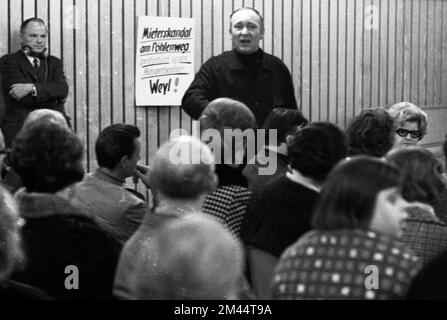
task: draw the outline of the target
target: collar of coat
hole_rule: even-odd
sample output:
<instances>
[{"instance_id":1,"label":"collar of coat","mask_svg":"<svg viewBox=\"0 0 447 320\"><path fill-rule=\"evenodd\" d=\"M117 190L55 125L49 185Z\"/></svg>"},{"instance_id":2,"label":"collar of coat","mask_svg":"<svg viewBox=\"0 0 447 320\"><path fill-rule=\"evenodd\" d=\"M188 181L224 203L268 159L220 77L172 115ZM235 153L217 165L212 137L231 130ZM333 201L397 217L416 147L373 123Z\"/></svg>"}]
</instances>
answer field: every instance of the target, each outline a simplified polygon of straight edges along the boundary
<instances>
[{"instance_id":1,"label":"collar of coat","mask_svg":"<svg viewBox=\"0 0 447 320\"><path fill-rule=\"evenodd\" d=\"M230 51L230 57L229 66L230 70L240 70L245 69L245 66L238 56L237 52L234 49ZM260 50L263 57L261 63L260 68L263 69L272 70L271 64L269 63L269 59L266 59L267 54L261 49L258 50Z\"/></svg>"},{"instance_id":2,"label":"collar of coat","mask_svg":"<svg viewBox=\"0 0 447 320\"><path fill-rule=\"evenodd\" d=\"M60 215L73 215L89 217L79 209L70 204L67 200L56 194L40 193L32 193L26 192L25 188L22 188L16 193L14 197L18 203L21 217L26 219L29 218L39 218Z\"/></svg>"}]
</instances>

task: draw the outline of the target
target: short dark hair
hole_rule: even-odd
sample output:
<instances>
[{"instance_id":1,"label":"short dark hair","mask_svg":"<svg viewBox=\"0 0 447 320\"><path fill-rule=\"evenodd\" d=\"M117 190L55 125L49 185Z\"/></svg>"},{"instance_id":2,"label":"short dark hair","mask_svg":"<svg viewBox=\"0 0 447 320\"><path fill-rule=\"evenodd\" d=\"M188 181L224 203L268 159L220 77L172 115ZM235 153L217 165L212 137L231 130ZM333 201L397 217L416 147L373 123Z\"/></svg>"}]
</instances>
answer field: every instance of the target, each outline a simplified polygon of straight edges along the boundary
<instances>
[{"instance_id":1,"label":"short dark hair","mask_svg":"<svg viewBox=\"0 0 447 320\"><path fill-rule=\"evenodd\" d=\"M265 29L264 20L263 16L261 15L259 11L254 8L250 7L241 7L243 8L239 8L232 12L232 13L230 16L230 28L231 26L231 20L234 15L235 14L240 11L246 10L254 12L259 18L260 19L261 29L261 33L264 33Z\"/></svg>"},{"instance_id":2,"label":"short dark hair","mask_svg":"<svg viewBox=\"0 0 447 320\"><path fill-rule=\"evenodd\" d=\"M36 17L33 17L28 19L24 21L23 21L20 27L20 33L22 33L23 34L26 28L29 24L33 22L40 23L46 27L46 26L45 22L41 19Z\"/></svg>"},{"instance_id":3,"label":"short dark hair","mask_svg":"<svg viewBox=\"0 0 447 320\"><path fill-rule=\"evenodd\" d=\"M349 156L360 155L367 155L375 157L383 157L393 147L395 138L394 127L394 120L386 110L376 108L378 109L365 109L356 117L352 121L347 129L347 133L349 140Z\"/></svg>"},{"instance_id":4,"label":"short dark hair","mask_svg":"<svg viewBox=\"0 0 447 320\"><path fill-rule=\"evenodd\" d=\"M345 161L338 165L329 176L326 182L323 186L319 201L315 209L313 217L313 224L314 228L322 230L356 229L356 228L369 229L371 221L373 217L375 205L378 193L383 190L394 187L400 187L400 175L398 170L393 166L380 159L367 156L358 156Z\"/></svg>"},{"instance_id":5,"label":"short dark hair","mask_svg":"<svg viewBox=\"0 0 447 320\"><path fill-rule=\"evenodd\" d=\"M434 205L441 195L445 190L445 186L442 175L443 171L441 162L438 161L431 152L419 147L409 147L394 150L387 156L387 160L400 168L402 176L402 194L405 199L410 202L416 201Z\"/></svg>"},{"instance_id":6,"label":"short dark hair","mask_svg":"<svg viewBox=\"0 0 447 320\"><path fill-rule=\"evenodd\" d=\"M269 130L273 129L277 130L277 140L278 144L286 142L286 138L289 133L296 127L307 125L308 121L302 114L298 109L282 108L278 107L273 109L269 114L264 123L262 129ZM268 137L268 134L265 136Z\"/></svg>"},{"instance_id":7,"label":"short dark hair","mask_svg":"<svg viewBox=\"0 0 447 320\"><path fill-rule=\"evenodd\" d=\"M135 150L135 141L140 135L140 131L137 126L126 124L114 124L104 129L99 135L95 145L95 149L98 165L105 168L114 169L119 162L124 156L131 157Z\"/></svg>"},{"instance_id":8,"label":"short dark hair","mask_svg":"<svg viewBox=\"0 0 447 320\"><path fill-rule=\"evenodd\" d=\"M329 173L336 164L347 156L348 145L347 138L344 132L334 124L330 123L321 122L319 123L311 123L297 132L288 142L288 157L292 168L304 175L312 178L318 181L324 181Z\"/></svg>"},{"instance_id":9,"label":"short dark hair","mask_svg":"<svg viewBox=\"0 0 447 320\"><path fill-rule=\"evenodd\" d=\"M25 130L21 130L13 141L11 157L12 159L12 166L22 180L28 192L37 192L54 193L62 189L75 182L82 180L84 173L81 162L83 157L83 145L79 137L68 128L64 128L57 124L46 121L40 122L29 125Z\"/></svg>"}]
</instances>

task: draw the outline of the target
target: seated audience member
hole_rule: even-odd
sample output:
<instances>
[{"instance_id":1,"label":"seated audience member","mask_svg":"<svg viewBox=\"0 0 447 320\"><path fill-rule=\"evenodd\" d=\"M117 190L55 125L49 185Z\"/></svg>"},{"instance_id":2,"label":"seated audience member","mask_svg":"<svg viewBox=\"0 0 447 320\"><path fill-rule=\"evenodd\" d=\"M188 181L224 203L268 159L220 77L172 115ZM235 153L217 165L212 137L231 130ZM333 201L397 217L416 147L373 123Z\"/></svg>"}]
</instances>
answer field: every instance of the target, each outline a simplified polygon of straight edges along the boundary
<instances>
[{"instance_id":1,"label":"seated audience member","mask_svg":"<svg viewBox=\"0 0 447 320\"><path fill-rule=\"evenodd\" d=\"M132 299L132 292L130 286L131 279L137 262L137 254L145 240L149 241L155 232L165 223L188 213L200 213L207 194L215 189L217 184L217 178L214 172L214 159L210 149L196 138L188 136L183 136L161 145L153 160L152 168L145 168L140 166L139 176L145 185L151 188L156 198L157 206L152 214L147 215L138 229L126 243L122 251L115 278L114 289L114 295L121 299ZM195 163L193 159L199 159ZM171 158L174 154L176 158Z\"/></svg>"},{"instance_id":2,"label":"seated audience member","mask_svg":"<svg viewBox=\"0 0 447 320\"><path fill-rule=\"evenodd\" d=\"M393 105L387 108L388 112L394 120L395 124L395 141L394 148L398 148L411 146L415 146L423 139L427 132L427 114L414 104L407 102L402 102Z\"/></svg>"},{"instance_id":3,"label":"seated audience member","mask_svg":"<svg viewBox=\"0 0 447 320\"><path fill-rule=\"evenodd\" d=\"M407 294L407 299L412 300L447 300L447 251L444 251L426 264L414 279Z\"/></svg>"},{"instance_id":4,"label":"seated audience member","mask_svg":"<svg viewBox=\"0 0 447 320\"><path fill-rule=\"evenodd\" d=\"M255 144L255 130L256 122L252 112L241 102L227 98L220 98L210 102L203 112L200 118L200 127L202 139L210 138L212 142L208 144L212 148L216 162L216 171L219 181L218 188L207 196L203 208L203 212L216 218L229 228L234 235L239 236L242 222L248 204L250 200L251 194L247 188L248 186L247 179L242 175L240 165L246 155L245 149L251 149L254 156ZM252 134L252 138L242 144L244 133Z\"/></svg>"},{"instance_id":5,"label":"seated audience member","mask_svg":"<svg viewBox=\"0 0 447 320\"><path fill-rule=\"evenodd\" d=\"M445 223L447 224L447 175L445 169L446 171L447 165L447 135L446 135L442 148L443 153L444 165L444 171L443 178L445 186L442 193L441 194L439 199L435 202L434 206L435 212L440 219Z\"/></svg>"},{"instance_id":6,"label":"seated audience member","mask_svg":"<svg viewBox=\"0 0 447 320\"><path fill-rule=\"evenodd\" d=\"M394 121L388 113L382 109L365 109L356 117L352 120L346 131L349 141L349 156L365 155L382 158L393 146L395 138L394 125Z\"/></svg>"},{"instance_id":7,"label":"seated audience member","mask_svg":"<svg viewBox=\"0 0 447 320\"><path fill-rule=\"evenodd\" d=\"M447 248L447 226L436 216L433 205L439 198L440 194L444 191L445 187L442 175L442 165L429 151L418 147L410 147L392 150L386 159L400 169L403 181L402 188L402 196L411 203L407 209L408 217L405 224L402 240L420 259L424 264Z\"/></svg>"},{"instance_id":8,"label":"seated audience member","mask_svg":"<svg viewBox=\"0 0 447 320\"><path fill-rule=\"evenodd\" d=\"M7 279L14 269L24 264L26 259L23 252L21 234L21 229L24 223L23 219L19 217L17 205L7 190L0 186L0 300L46 300L51 299L47 294L37 289L27 285Z\"/></svg>"},{"instance_id":9,"label":"seated audience member","mask_svg":"<svg viewBox=\"0 0 447 320\"><path fill-rule=\"evenodd\" d=\"M302 237L285 251L277 265L273 282L273 298L279 299L403 299L412 280L420 268L417 258L397 238L402 234L403 222L407 216L405 209L407 204L400 194L400 174L396 168L378 159L362 156L344 162L335 168L323 187L320 199L313 216L313 225L315 229Z\"/></svg>"},{"instance_id":10,"label":"seated audience member","mask_svg":"<svg viewBox=\"0 0 447 320\"><path fill-rule=\"evenodd\" d=\"M255 192L258 187L265 184L279 176L284 175L288 170L289 162L287 158L287 138L292 132L292 130L297 130L298 128L306 125L308 121L303 116L299 110L282 108L276 108L271 111L262 128L265 132L266 143L254 158L250 159L243 172L248 181L248 187L250 191ZM269 138L272 131L276 131L276 138L271 142ZM261 141L258 141L257 148Z\"/></svg>"},{"instance_id":11,"label":"seated audience member","mask_svg":"<svg viewBox=\"0 0 447 320\"><path fill-rule=\"evenodd\" d=\"M221 223L203 215L189 215L170 222L158 231L150 241L145 241L139 251L133 284L135 292L135 299L158 300L162 299L171 300L221 300L226 299L231 300L237 298L238 285L243 269L243 251L240 243Z\"/></svg>"},{"instance_id":12,"label":"seated audience member","mask_svg":"<svg viewBox=\"0 0 447 320\"><path fill-rule=\"evenodd\" d=\"M102 230L82 212L56 193L70 185L81 180L84 173L82 164L83 148L81 141L73 132L54 123L43 121L31 125L17 135L13 143L11 156L12 166L23 182L24 188L18 191L15 196L19 206L21 217L25 219L26 223L22 230L25 252L28 262L24 269L15 273L13 279L42 289L56 299L101 299L112 298L112 288L115 269L119 255L120 246L109 234Z\"/></svg>"},{"instance_id":13,"label":"seated audience member","mask_svg":"<svg viewBox=\"0 0 447 320\"><path fill-rule=\"evenodd\" d=\"M249 245L268 252L278 258L286 248L292 244L302 235L311 230L311 219L313 210L317 202L321 186L334 166L347 155L347 139L343 131L333 124L327 123L311 123L299 131L288 140L288 156L291 166L292 172L283 175L277 179L259 188L252 201L243 226L242 237L245 245Z\"/></svg>"},{"instance_id":14,"label":"seated audience member","mask_svg":"<svg viewBox=\"0 0 447 320\"><path fill-rule=\"evenodd\" d=\"M143 196L138 194L125 184L125 180L135 174L137 163L140 159L140 131L136 126L125 124L115 124L106 128L99 134L95 145L96 157L99 168L92 173L86 175L81 183L77 184L71 191L72 195L71 202L85 211L93 215L99 226L113 235L122 245L126 242L139 226L144 216L149 210Z\"/></svg>"},{"instance_id":15,"label":"seated audience member","mask_svg":"<svg viewBox=\"0 0 447 320\"><path fill-rule=\"evenodd\" d=\"M55 110L49 109L36 109L28 114L23 124L22 129L27 127L39 121L46 121L54 123L59 125L65 128L69 128L69 126L64 115L60 112ZM9 166L5 165L5 168L3 181L3 185L13 194L18 190L23 187L23 184L16 172Z\"/></svg>"}]
</instances>

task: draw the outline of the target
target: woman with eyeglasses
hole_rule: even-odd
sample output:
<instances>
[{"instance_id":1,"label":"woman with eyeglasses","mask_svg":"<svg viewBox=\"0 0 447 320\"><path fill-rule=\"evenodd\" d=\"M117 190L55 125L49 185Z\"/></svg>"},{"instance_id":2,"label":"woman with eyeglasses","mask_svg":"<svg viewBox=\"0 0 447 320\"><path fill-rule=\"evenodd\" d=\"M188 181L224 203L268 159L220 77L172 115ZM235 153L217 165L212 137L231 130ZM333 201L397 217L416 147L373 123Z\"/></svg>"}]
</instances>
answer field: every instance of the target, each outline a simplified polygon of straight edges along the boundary
<instances>
[{"instance_id":1,"label":"woman with eyeglasses","mask_svg":"<svg viewBox=\"0 0 447 320\"><path fill-rule=\"evenodd\" d=\"M402 147L415 146L423 139L427 132L427 114L414 104L407 102L402 102L390 106L387 110L395 122L395 137L394 150Z\"/></svg>"}]
</instances>

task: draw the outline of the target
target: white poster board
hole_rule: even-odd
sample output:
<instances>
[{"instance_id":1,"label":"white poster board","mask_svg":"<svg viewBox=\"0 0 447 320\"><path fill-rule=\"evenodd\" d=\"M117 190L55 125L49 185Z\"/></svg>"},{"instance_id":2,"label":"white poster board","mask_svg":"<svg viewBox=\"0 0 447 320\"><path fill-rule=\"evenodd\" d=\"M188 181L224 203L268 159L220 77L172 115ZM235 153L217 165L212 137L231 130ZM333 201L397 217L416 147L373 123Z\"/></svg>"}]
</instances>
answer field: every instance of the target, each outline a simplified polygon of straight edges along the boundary
<instances>
[{"instance_id":1,"label":"white poster board","mask_svg":"<svg viewBox=\"0 0 447 320\"><path fill-rule=\"evenodd\" d=\"M146 16L138 16L138 22L136 64L136 80L135 84L136 92L136 106L177 106L181 105L181 100L185 92L194 78L194 20L189 18L154 17Z\"/></svg>"}]
</instances>

